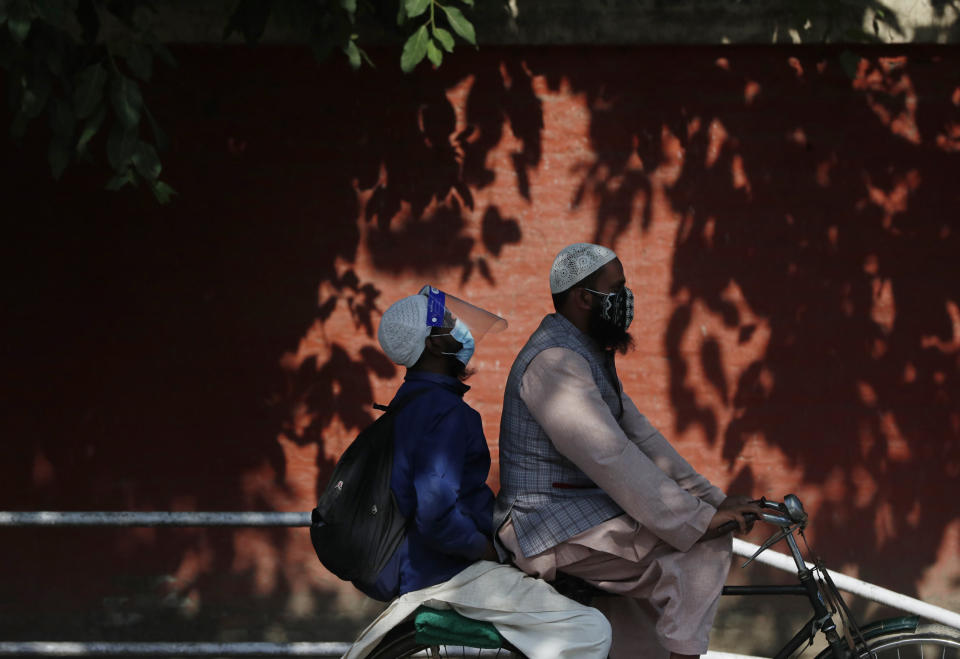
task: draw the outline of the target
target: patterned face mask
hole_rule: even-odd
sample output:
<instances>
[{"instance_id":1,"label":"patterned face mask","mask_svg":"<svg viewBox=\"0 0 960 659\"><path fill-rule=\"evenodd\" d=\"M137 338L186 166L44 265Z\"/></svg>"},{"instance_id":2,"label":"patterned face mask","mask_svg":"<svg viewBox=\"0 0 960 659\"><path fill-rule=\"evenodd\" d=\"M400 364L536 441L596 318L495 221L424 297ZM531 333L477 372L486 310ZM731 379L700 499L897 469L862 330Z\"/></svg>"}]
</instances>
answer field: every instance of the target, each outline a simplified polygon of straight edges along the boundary
<instances>
[{"instance_id":1,"label":"patterned face mask","mask_svg":"<svg viewBox=\"0 0 960 659\"><path fill-rule=\"evenodd\" d=\"M601 298L601 318L606 321L625 330L629 328L634 316L634 297L631 290L625 286L617 292L603 293L588 288L584 289Z\"/></svg>"}]
</instances>

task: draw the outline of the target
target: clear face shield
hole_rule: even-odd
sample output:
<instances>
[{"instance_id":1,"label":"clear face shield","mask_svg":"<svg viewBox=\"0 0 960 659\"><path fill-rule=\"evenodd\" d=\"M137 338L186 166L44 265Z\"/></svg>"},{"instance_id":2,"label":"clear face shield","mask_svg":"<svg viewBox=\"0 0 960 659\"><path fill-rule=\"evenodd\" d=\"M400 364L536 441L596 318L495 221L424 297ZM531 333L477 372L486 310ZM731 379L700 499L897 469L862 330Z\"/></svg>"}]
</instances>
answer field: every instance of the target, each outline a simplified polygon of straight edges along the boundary
<instances>
[{"instance_id":1,"label":"clear face shield","mask_svg":"<svg viewBox=\"0 0 960 659\"><path fill-rule=\"evenodd\" d=\"M488 333L500 332L507 328L507 321L503 318L434 287L426 285L418 293L427 297L427 326L441 328L436 334L451 334L463 347L456 353L450 353L465 365L472 355L475 345Z\"/></svg>"}]
</instances>

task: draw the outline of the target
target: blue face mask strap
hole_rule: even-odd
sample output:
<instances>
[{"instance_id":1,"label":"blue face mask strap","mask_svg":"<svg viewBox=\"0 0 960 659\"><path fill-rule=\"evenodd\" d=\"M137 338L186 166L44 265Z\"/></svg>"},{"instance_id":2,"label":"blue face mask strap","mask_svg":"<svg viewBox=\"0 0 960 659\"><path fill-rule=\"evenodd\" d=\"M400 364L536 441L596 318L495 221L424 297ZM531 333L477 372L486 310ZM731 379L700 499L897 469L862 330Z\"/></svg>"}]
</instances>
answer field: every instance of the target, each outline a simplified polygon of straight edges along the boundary
<instances>
[{"instance_id":1,"label":"blue face mask strap","mask_svg":"<svg viewBox=\"0 0 960 659\"><path fill-rule=\"evenodd\" d=\"M470 361L475 349L475 341L468 327L458 319L453 329L449 332L442 334L435 334L431 336L451 336L461 345L461 349L456 352L442 352L441 354L452 356L465 365Z\"/></svg>"},{"instance_id":2,"label":"blue face mask strap","mask_svg":"<svg viewBox=\"0 0 960 659\"><path fill-rule=\"evenodd\" d=\"M462 342L454 335L453 331L446 331L448 332L430 334L429 337L437 337L450 336L454 338L457 342L462 344ZM456 353L447 352L443 352L440 354L449 355L456 355Z\"/></svg>"}]
</instances>

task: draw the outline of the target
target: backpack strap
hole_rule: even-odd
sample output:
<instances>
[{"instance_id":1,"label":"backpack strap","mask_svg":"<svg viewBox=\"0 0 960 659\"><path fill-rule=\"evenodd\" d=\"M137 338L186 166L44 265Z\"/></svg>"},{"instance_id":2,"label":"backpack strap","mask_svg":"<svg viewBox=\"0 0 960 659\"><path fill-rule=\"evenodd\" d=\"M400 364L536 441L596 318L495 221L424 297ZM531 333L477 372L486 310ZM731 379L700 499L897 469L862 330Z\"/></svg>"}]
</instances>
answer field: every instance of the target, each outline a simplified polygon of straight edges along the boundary
<instances>
[{"instance_id":1,"label":"backpack strap","mask_svg":"<svg viewBox=\"0 0 960 659\"><path fill-rule=\"evenodd\" d=\"M407 394L388 405L384 405L376 403L373 404L374 409L389 413L396 413L398 412L409 403L427 391L430 387L423 387Z\"/></svg>"}]
</instances>

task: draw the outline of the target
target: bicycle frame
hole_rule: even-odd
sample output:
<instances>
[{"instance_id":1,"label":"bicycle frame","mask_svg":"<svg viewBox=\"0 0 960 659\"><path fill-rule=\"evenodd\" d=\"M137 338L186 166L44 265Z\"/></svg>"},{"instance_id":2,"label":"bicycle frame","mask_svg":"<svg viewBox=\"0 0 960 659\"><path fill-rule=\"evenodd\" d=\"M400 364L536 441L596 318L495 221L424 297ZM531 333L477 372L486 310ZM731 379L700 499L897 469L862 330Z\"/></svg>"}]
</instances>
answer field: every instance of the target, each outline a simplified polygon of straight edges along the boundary
<instances>
[{"instance_id":1,"label":"bicycle frame","mask_svg":"<svg viewBox=\"0 0 960 659\"><path fill-rule=\"evenodd\" d=\"M802 529L805 518L802 523L795 524L787 511L779 507L773 507L778 513L766 513L762 516L764 520L781 528L782 537L786 542L796 565L799 584L789 585L731 586L724 587L722 594L727 595L745 596L758 595L801 595L807 598L813 610L813 615L776 655L773 659L786 659L805 643L811 643L817 632L823 632L835 658L842 659L848 656L852 649L841 638L833 619L834 612L827 609L821 587L828 588L827 584L821 584L806 565L794 534L797 529ZM827 599L842 602L841 595L835 591L827 594ZM774 542L768 541L760 551L764 550Z\"/></svg>"}]
</instances>

